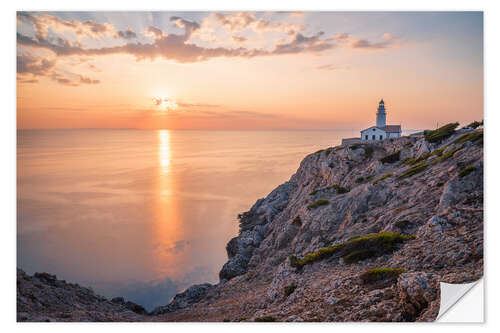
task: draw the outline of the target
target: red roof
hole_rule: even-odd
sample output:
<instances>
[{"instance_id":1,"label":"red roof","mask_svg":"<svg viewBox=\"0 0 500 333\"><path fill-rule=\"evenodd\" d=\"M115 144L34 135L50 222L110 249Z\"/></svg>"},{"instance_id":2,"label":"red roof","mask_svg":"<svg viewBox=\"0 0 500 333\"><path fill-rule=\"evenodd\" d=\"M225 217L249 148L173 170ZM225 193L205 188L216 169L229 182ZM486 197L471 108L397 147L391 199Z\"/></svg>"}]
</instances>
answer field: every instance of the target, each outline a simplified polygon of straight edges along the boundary
<instances>
[{"instance_id":1,"label":"red roof","mask_svg":"<svg viewBox=\"0 0 500 333\"><path fill-rule=\"evenodd\" d=\"M383 127L378 127L382 130L388 133L397 133L401 132L401 126L399 125L388 125Z\"/></svg>"}]
</instances>

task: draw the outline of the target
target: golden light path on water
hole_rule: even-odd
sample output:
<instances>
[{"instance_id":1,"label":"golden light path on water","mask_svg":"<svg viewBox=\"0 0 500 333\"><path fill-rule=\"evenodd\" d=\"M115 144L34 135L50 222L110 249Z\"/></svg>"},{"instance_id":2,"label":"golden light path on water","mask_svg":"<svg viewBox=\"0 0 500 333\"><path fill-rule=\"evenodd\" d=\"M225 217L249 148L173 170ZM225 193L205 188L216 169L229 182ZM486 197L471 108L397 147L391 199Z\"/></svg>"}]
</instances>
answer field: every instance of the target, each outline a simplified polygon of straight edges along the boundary
<instances>
[{"instance_id":1,"label":"golden light path on water","mask_svg":"<svg viewBox=\"0 0 500 333\"><path fill-rule=\"evenodd\" d=\"M167 130L157 130L157 146L158 168L156 197L154 211L155 219L153 232L153 236L156 253L156 270L158 279L165 276L170 276L174 277L182 272L185 268L180 265L184 260L182 254L172 250L174 249L178 241L184 239L186 236L178 210L179 206L178 199L175 194L175 184L174 177L171 170L172 166L171 133Z\"/></svg>"},{"instance_id":2,"label":"golden light path on water","mask_svg":"<svg viewBox=\"0 0 500 333\"><path fill-rule=\"evenodd\" d=\"M170 152L170 134L168 130L160 130L158 131L159 143L158 148L159 160L162 174L168 173L170 164L171 153Z\"/></svg>"}]
</instances>

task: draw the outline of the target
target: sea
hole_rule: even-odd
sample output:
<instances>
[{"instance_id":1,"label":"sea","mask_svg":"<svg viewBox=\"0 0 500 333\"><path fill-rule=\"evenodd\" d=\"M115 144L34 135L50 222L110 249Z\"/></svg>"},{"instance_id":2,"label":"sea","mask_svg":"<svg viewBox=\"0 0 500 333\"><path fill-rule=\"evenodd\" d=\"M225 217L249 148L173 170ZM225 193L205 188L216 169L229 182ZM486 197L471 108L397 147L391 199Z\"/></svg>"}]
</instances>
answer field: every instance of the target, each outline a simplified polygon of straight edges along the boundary
<instances>
[{"instance_id":1,"label":"sea","mask_svg":"<svg viewBox=\"0 0 500 333\"><path fill-rule=\"evenodd\" d=\"M318 150L340 144L342 138L357 136L351 131L233 131L72 129L68 130L17 130L17 266L28 273L47 272L67 281L77 283L107 297L122 296L151 310L158 305L166 305L173 296L192 284L218 282L218 272L227 259L225 247L228 241L238 234L237 214L249 210L252 205L294 174L305 156Z\"/></svg>"}]
</instances>

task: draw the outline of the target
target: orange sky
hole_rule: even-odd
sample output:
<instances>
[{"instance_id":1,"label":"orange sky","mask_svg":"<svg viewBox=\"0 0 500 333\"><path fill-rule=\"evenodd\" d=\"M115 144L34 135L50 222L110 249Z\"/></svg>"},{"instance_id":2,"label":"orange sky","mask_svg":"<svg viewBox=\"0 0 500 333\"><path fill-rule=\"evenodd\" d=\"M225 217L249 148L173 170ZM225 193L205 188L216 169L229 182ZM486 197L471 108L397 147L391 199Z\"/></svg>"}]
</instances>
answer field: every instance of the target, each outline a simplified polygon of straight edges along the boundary
<instances>
[{"instance_id":1,"label":"orange sky","mask_svg":"<svg viewBox=\"0 0 500 333\"><path fill-rule=\"evenodd\" d=\"M127 128L202 129L359 129L373 125L379 99L383 97L387 104L388 124L402 124L404 129L434 128L439 123L458 121L463 124L483 118L483 46L482 13L334 13L233 13L188 12L184 13L122 13L99 12L32 13L20 12L18 16L17 79L18 128ZM169 101L157 105L155 98Z\"/></svg>"}]
</instances>

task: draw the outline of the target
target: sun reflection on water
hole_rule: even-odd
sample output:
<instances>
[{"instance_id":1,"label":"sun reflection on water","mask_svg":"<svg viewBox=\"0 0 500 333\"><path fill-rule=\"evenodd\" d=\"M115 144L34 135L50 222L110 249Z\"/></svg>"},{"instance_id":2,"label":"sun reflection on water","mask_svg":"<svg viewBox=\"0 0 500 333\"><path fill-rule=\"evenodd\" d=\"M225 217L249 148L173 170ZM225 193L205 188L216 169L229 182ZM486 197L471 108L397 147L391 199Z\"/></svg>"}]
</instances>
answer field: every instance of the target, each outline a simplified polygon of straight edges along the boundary
<instances>
[{"instance_id":1,"label":"sun reflection on water","mask_svg":"<svg viewBox=\"0 0 500 333\"><path fill-rule=\"evenodd\" d=\"M170 151L170 134L168 130L160 130L158 131L159 141L159 145L158 149L159 159L161 170L162 173L168 173L170 164L170 160L171 156Z\"/></svg>"}]
</instances>

